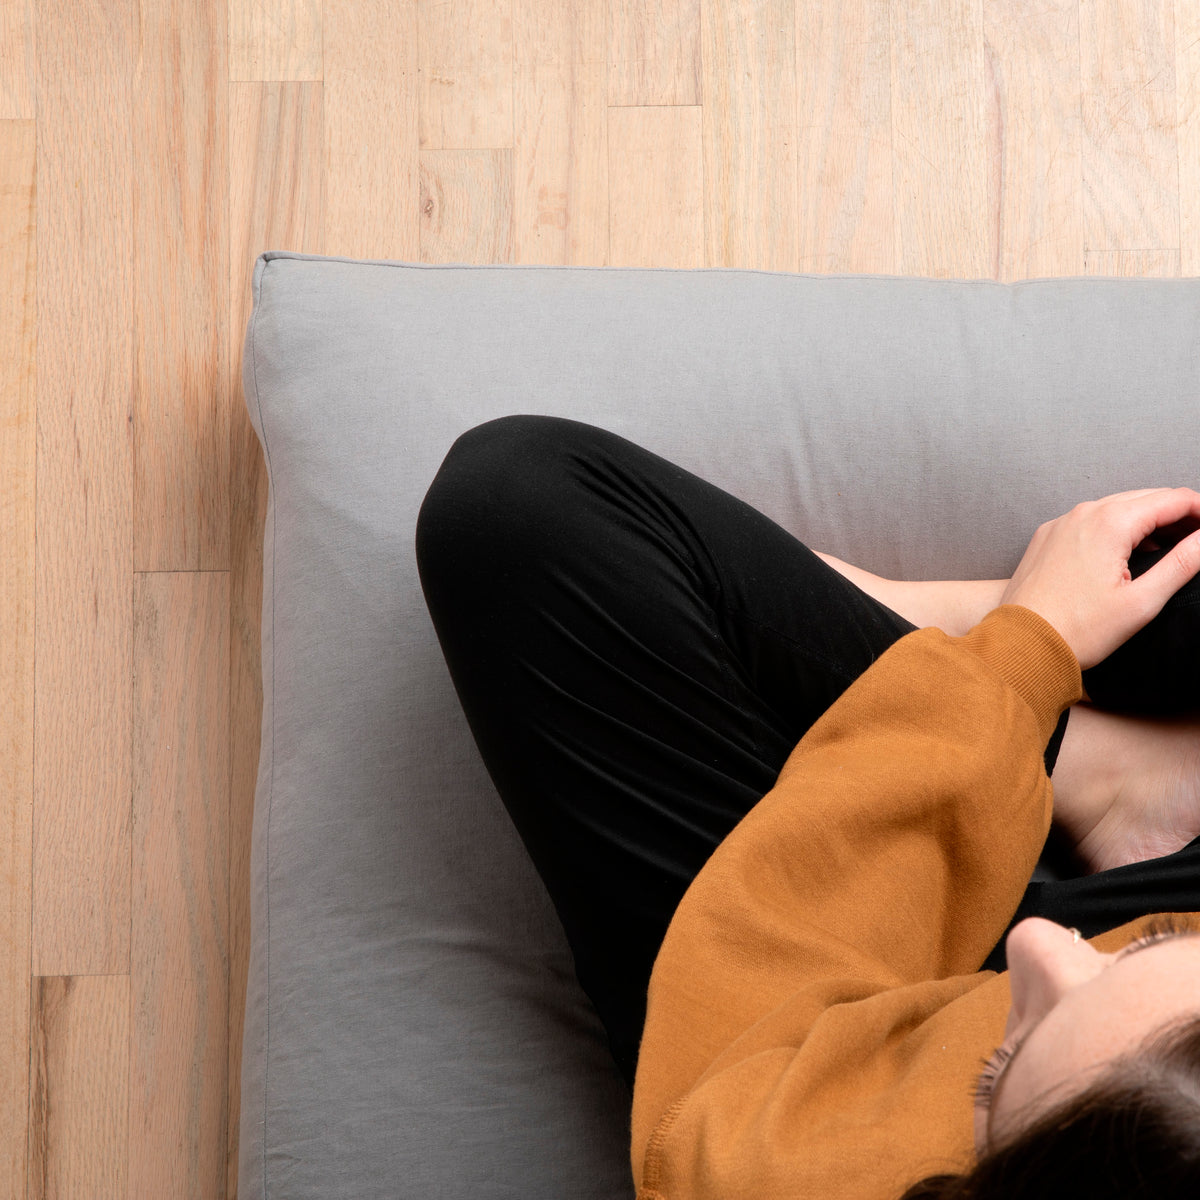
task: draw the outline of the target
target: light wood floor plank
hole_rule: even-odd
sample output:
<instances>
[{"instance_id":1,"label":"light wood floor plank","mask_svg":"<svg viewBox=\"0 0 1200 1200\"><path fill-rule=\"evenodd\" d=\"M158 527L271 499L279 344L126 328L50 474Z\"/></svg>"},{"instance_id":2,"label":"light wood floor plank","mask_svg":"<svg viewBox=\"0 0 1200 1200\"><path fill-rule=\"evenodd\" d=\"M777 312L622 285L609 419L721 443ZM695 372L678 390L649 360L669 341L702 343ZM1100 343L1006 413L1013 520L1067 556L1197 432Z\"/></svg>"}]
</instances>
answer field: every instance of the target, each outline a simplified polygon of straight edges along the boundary
<instances>
[{"instance_id":1,"label":"light wood floor plank","mask_svg":"<svg viewBox=\"0 0 1200 1200\"><path fill-rule=\"evenodd\" d=\"M33 980L30 1027L31 1113L28 1200L57 1200L68 1197L86 1197L90 1200L128 1200L128 1096L130 1009L129 975L122 974L37 978Z\"/></svg>"},{"instance_id":2,"label":"light wood floor plank","mask_svg":"<svg viewBox=\"0 0 1200 1200\"><path fill-rule=\"evenodd\" d=\"M697 268L704 267L702 114L698 106L614 107L608 113L610 204L610 266Z\"/></svg>"},{"instance_id":3,"label":"light wood floor plank","mask_svg":"<svg viewBox=\"0 0 1200 1200\"><path fill-rule=\"evenodd\" d=\"M352 257L417 261L420 256L419 216L416 201L419 192L416 0L325 0L324 101L326 203L324 233L328 253ZM373 131L369 140L363 137L364 128Z\"/></svg>"},{"instance_id":4,"label":"light wood floor plank","mask_svg":"<svg viewBox=\"0 0 1200 1200\"><path fill-rule=\"evenodd\" d=\"M257 254L270 248L322 254L324 144L321 84L237 84L230 92L231 235L230 336L232 349L231 414L230 787L230 853L229 1114L228 1185L230 1197L236 1194L241 1049L250 924L249 858L263 706L261 642L263 579L263 537L267 506L267 478L261 447L248 418L242 387L244 336L252 309L251 280Z\"/></svg>"},{"instance_id":5,"label":"light wood floor plank","mask_svg":"<svg viewBox=\"0 0 1200 1200\"><path fill-rule=\"evenodd\" d=\"M798 119L798 270L808 273L832 273L852 261L860 272L890 273L895 253L893 238L891 48L888 0L847 0L839 6L796 4Z\"/></svg>"},{"instance_id":6,"label":"light wood floor plank","mask_svg":"<svg viewBox=\"0 0 1200 1200\"><path fill-rule=\"evenodd\" d=\"M419 103L419 145L422 150L511 148L513 144L513 0L462 0L450 5L441 0L417 0Z\"/></svg>"},{"instance_id":7,"label":"light wood floor plank","mask_svg":"<svg viewBox=\"0 0 1200 1200\"><path fill-rule=\"evenodd\" d=\"M45 0L38 9L38 234L41 245L54 248L39 261L34 863L33 867L33 974L42 975L121 973L129 971L130 717L132 582L132 231L131 86L135 50L132 0L91 7L64 0Z\"/></svg>"},{"instance_id":8,"label":"light wood floor plank","mask_svg":"<svg viewBox=\"0 0 1200 1200\"><path fill-rule=\"evenodd\" d=\"M1135 0L1122 4L1079 4L1083 147L1083 225L1086 251L1162 250L1178 247L1179 185L1173 6L1150 0Z\"/></svg>"},{"instance_id":9,"label":"light wood floor plank","mask_svg":"<svg viewBox=\"0 0 1200 1200\"><path fill-rule=\"evenodd\" d=\"M420 261L434 263L511 263L513 253L512 152L508 150L446 151L421 151L420 156Z\"/></svg>"},{"instance_id":10,"label":"light wood floor plank","mask_svg":"<svg viewBox=\"0 0 1200 1200\"><path fill-rule=\"evenodd\" d=\"M1079 92L1079 6L1076 0L1055 0L1038 6L984 5L983 35L985 59L984 98L988 110L987 127L993 139L989 204L997 234L991 240L995 256L990 269L995 278L1006 280L1085 273L1082 189L1082 133Z\"/></svg>"},{"instance_id":11,"label":"light wood floor plank","mask_svg":"<svg viewBox=\"0 0 1200 1200\"><path fill-rule=\"evenodd\" d=\"M28 1124L30 959L34 719L35 477L35 438L37 278L36 215L36 129L33 121L0 120L0 498L0 732L0 958L0 1196L25 1197Z\"/></svg>"},{"instance_id":12,"label":"light wood floor plank","mask_svg":"<svg viewBox=\"0 0 1200 1200\"><path fill-rule=\"evenodd\" d=\"M131 966L129 1189L131 1196L207 1198L221 1196L226 1189L229 893L229 575L223 572L139 574L135 581L134 662L133 912Z\"/></svg>"},{"instance_id":13,"label":"light wood floor plank","mask_svg":"<svg viewBox=\"0 0 1200 1200\"><path fill-rule=\"evenodd\" d=\"M737 267L797 271L799 259L797 152L798 137L795 0L702 0L702 53L706 242L706 264L711 267Z\"/></svg>"},{"instance_id":14,"label":"light wood floor plank","mask_svg":"<svg viewBox=\"0 0 1200 1200\"><path fill-rule=\"evenodd\" d=\"M34 6L32 0L0 0L0 119L34 119L36 115L35 86L36 67Z\"/></svg>"},{"instance_id":15,"label":"light wood floor plank","mask_svg":"<svg viewBox=\"0 0 1200 1200\"><path fill-rule=\"evenodd\" d=\"M228 305L228 153L226 5L208 0L172 0L142 7L133 112L133 159L135 175L135 417L134 570L211 570L228 568Z\"/></svg>"},{"instance_id":16,"label":"light wood floor plank","mask_svg":"<svg viewBox=\"0 0 1200 1200\"><path fill-rule=\"evenodd\" d=\"M608 103L613 106L698 105L701 97L700 0L611 0L608 54Z\"/></svg>"},{"instance_id":17,"label":"light wood floor plank","mask_svg":"<svg viewBox=\"0 0 1200 1200\"><path fill-rule=\"evenodd\" d=\"M1085 265L1080 274L1101 276L1143 278L1175 277L1179 275L1180 252L1176 249L1159 250L1089 251L1085 256Z\"/></svg>"},{"instance_id":18,"label":"light wood floor plank","mask_svg":"<svg viewBox=\"0 0 1200 1200\"><path fill-rule=\"evenodd\" d=\"M276 82L322 80L322 0L229 0L230 80Z\"/></svg>"},{"instance_id":19,"label":"light wood floor plank","mask_svg":"<svg viewBox=\"0 0 1200 1200\"><path fill-rule=\"evenodd\" d=\"M514 0L514 262L565 265L607 265L608 235L607 72L607 7L601 0Z\"/></svg>"},{"instance_id":20,"label":"light wood floor plank","mask_svg":"<svg viewBox=\"0 0 1200 1200\"><path fill-rule=\"evenodd\" d=\"M996 106L986 103L991 85L985 63L980 6L973 0L938 0L931 4L892 6L892 96L901 101L893 106L893 192L895 209L896 273L937 278L994 278L999 264L999 232L995 214L998 208L990 162L998 142Z\"/></svg>"},{"instance_id":21,"label":"light wood floor plank","mask_svg":"<svg viewBox=\"0 0 1200 1200\"><path fill-rule=\"evenodd\" d=\"M1180 245L1181 256L1180 273L1185 276L1200 276L1200 6L1192 0L1177 0L1174 6L1175 22L1175 53L1177 148Z\"/></svg>"}]
</instances>

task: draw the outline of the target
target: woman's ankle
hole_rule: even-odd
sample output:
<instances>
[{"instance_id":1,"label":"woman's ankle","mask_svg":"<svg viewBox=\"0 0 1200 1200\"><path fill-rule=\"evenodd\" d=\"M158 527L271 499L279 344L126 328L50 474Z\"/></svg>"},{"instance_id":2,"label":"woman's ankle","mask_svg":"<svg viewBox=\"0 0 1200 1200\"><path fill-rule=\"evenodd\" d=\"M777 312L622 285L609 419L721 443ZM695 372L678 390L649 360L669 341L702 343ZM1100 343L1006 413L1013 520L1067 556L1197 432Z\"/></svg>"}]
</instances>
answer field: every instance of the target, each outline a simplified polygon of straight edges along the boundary
<instances>
[{"instance_id":1,"label":"woman's ankle","mask_svg":"<svg viewBox=\"0 0 1200 1200\"><path fill-rule=\"evenodd\" d=\"M826 563L864 591L918 628L938 627L951 636L963 636L997 606L1010 580L922 581L890 580L821 552L813 551Z\"/></svg>"},{"instance_id":2,"label":"woman's ankle","mask_svg":"<svg viewBox=\"0 0 1200 1200\"><path fill-rule=\"evenodd\" d=\"M911 590L914 605L925 605L930 618L924 624L939 627L950 636L959 637L964 636L1000 604L1000 599L1009 584L1009 579L994 580L940 581L908 581L902 585Z\"/></svg>"},{"instance_id":3,"label":"woman's ankle","mask_svg":"<svg viewBox=\"0 0 1200 1200\"><path fill-rule=\"evenodd\" d=\"M918 628L937 627L953 638L964 636L990 612L996 608L1009 581L1003 580L932 581L901 581L881 580L880 592L888 598L881 601Z\"/></svg>"},{"instance_id":4,"label":"woman's ankle","mask_svg":"<svg viewBox=\"0 0 1200 1200\"><path fill-rule=\"evenodd\" d=\"M1119 715L1081 703L1073 705L1051 778L1054 794L1053 821L1077 852L1112 806L1116 796L1133 765L1133 746L1128 725Z\"/></svg>"},{"instance_id":5,"label":"woman's ankle","mask_svg":"<svg viewBox=\"0 0 1200 1200\"><path fill-rule=\"evenodd\" d=\"M1073 707L1052 777L1055 799L1054 821L1071 842L1090 873L1159 857L1182 848L1200 833L1200 721L1195 716L1158 719L1116 713L1081 704Z\"/></svg>"}]
</instances>

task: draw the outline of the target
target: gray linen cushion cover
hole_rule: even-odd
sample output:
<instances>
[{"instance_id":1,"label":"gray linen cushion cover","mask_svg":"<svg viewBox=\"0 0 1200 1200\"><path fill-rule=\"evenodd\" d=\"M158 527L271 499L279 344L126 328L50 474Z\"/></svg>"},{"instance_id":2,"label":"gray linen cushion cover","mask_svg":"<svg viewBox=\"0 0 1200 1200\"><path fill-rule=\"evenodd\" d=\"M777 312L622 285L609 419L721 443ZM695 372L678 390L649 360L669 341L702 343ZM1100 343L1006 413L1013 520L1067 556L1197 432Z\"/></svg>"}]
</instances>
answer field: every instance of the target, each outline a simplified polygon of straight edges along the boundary
<instances>
[{"instance_id":1,"label":"gray linen cushion cover","mask_svg":"<svg viewBox=\"0 0 1200 1200\"><path fill-rule=\"evenodd\" d=\"M1199 281L1080 277L1011 283L862 275L820 276L745 271L418 265L270 252L257 261L244 359L245 399L269 465L262 631L264 707L252 847L252 925L242 1067L239 1188L242 1200L329 1200L334 1197L609 1200L631 1197L627 1092L610 1059L601 1025L577 983L560 923L483 766L461 713L423 600L413 556L415 516L435 472L459 433L507 413L553 414L591 422L638 442L753 504L808 544L891 578L998 578L1012 574L1037 526L1089 498L1145 486L1196 486Z\"/></svg>"}]
</instances>

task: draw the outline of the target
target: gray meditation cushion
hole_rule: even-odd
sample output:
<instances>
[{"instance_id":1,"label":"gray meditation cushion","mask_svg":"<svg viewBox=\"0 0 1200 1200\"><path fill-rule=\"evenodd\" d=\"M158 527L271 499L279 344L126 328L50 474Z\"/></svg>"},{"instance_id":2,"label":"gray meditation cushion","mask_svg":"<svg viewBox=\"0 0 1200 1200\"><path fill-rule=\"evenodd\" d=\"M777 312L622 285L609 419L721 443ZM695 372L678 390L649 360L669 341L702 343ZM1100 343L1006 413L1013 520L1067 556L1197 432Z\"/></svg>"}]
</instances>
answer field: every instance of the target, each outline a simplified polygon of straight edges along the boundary
<instances>
[{"instance_id":1,"label":"gray meditation cushion","mask_svg":"<svg viewBox=\"0 0 1200 1200\"><path fill-rule=\"evenodd\" d=\"M551 414L593 423L633 440L754 505L809 545L889 578L1000 578L1012 574L1037 526L1084 500L1143 486L1198 486L1196 439L1200 281L1068 277L1007 284L867 275L818 276L746 271L418 265L267 252L257 261L244 364L245 399L269 466L262 630L264 706L251 861L252 919L242 1067L239 1192L242 1200L423 1197L427 1200L628 1200L633 1195L628 1146L630 1096L610 1058L603 1029L578 983L558 917L491 783L462 716L422 595L414 559L414 523L424 494L450 446L464 430L507 413Z\"/></svg>"}]
</instances>

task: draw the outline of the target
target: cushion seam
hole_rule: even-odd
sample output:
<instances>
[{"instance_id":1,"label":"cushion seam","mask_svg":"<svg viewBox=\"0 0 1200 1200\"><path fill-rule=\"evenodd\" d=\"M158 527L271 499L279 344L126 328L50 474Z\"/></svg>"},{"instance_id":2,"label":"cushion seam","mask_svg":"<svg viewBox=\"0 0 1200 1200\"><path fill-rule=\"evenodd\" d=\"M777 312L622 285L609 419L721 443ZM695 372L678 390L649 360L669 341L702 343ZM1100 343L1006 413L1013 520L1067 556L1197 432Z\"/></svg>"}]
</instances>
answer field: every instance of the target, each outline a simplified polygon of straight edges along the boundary
<instances>
[{"instance_id":1,"label":"cushion seam","mask_svg":"<svg viewBox=\"0 0 1200 1200\"><path fill-rule=\"evenodd\" d=\"M271 553L272 573L271 602L271 755L267 794L267 824L265 840L265 906L266 928L265 965L266 982L264 1016L262 1144L261 1148L263 1192L264 1200L268 1200L267 1157L267 1131L271 994L270 981L271 919L270 892L270 835L274 788L274 752L276 707L274 693L275 673L275 558L276 546L274 505L272 505ZM261 304L262 282L261 278L251 323L250 340L251 361L255 401L258 412L268 476L268 487L273 491L274 485L266 426L257 374L256 333ZM260 672L261 668L261 632L260 628Z\"/></svg>"},{"instance_id":2,"label":"cushion seam","mask_svg":"<svg viewBox=\"0 0 1200 1200\"><path fill-rule=\"evenodd\" d=\"M830 274L724 267L684 268L656 267L629 267L519 263L468 264L464 263L425 263L391 259L365 259L284 251L268 251L263 254L270 261L278 258L312 262L330 262L436 271L458 270L473 271L529 271L694 274L708 273L760 275L815 279L891 279L909 282L971 286L980 284L1009 289L1031 284L1082 281L1117 284L1146 282L1148 277L1049 276L1003 282L986 276L951 278L900 275L883 273L850 273ZM1153 283L1187 282L1191 276L1177 279L1154 277Z\"/></svg>"}]
</instances>

